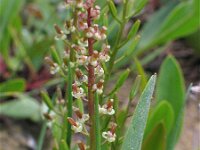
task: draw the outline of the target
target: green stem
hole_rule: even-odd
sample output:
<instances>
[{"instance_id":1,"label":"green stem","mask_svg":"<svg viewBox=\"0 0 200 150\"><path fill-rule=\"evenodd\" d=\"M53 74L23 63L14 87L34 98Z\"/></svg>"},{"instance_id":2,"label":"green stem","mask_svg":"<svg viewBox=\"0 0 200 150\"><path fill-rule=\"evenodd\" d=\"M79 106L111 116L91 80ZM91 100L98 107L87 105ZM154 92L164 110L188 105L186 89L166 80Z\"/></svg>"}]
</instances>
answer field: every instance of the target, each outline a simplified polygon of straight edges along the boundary
<instances>
[{"instance_id":1,"label":"green stem","mask_svg":"<svg viewBox=\"0 0 200 150\"><path fill-rule=\"evenodd\" d=\"M46 132L47 126L46 121L45 121L42 126L42 127L39 137L38 144L36 150L42 150L42 146L43 146L44 139Z\"/></svg>"},{"instance_id":2,"label":"green stem","mask_svg":"<svg viewBox=\"0 0 200 150\"><path fill-rule=\"evenodd\" d=\"M112 49L111 57L109 62L108 69L109 71L105 78L105 82L104 86L106 86L107 82L109 79L113 68L117 53L118 53L120 47L118 47L122 44L120 42L123 32L123 31L127 22L126 16L127 10L128 1L126 0L125 1L123 11L122 18L122 22L123 22L120 26L120 31L118 33L114 46Z\"/></svg>"},{"instance_id":3,"label":"green stem","mask_svg":"<svg viewBox=\"0 0 200 150\"><path fill-rule=\"evenodd\" d=\"M72 94L72 71L70 65L70 63L68 63L68 91L67 96L68 100L67 105L67 117L72 117L72 103L73 99ZM67 125L67 140L66 138L68 146L70 149L71 139L71 133L72 135L71 130L71 125L68 121L67 123L67 119L65 117L64 121Z\"/></svg>"},{"instance_id":4,"label":"green stem","mask_svg":"<svg viewBox=\"0 0 200 150\"><path fill-rule=\"evenodd\" d=\"M99 100L97 92L95 95L95 131L96 135L95 133L96 137L96 150L101 150L101 136L100 129L99 114Z\"/></svg>"}]
</instances>

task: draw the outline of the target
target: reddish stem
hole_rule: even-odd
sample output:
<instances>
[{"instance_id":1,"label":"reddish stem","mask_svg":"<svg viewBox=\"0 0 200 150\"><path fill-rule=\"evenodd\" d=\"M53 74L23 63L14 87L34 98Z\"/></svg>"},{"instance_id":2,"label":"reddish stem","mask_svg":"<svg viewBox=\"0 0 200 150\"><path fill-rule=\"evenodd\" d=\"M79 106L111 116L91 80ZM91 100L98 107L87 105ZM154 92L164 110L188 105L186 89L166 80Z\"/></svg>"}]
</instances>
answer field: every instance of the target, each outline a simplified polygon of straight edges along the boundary
<instances>
[{"instance_id":1,"label":"reddish stem","mask_svg":"<svg viewBox=\"0 0 200 150\"><path fill-rule=\"evenodd\" d=\"M95 126L94 117L94 95L92 87L93 87L95 78L94 77L94 68L89 62L88 67L88 106L90 118L91 127L90 130L90 149L93 150L95 149L94 138L95 138L94 131L94 124ZM90 58L93 54L93 40L92 38L88 38L88 51ZM88 14L87 23L89 28L90 27L91 27L92 20L91 19L91 8L88 8L87 12Z\"/></svg>"}]
</instances>

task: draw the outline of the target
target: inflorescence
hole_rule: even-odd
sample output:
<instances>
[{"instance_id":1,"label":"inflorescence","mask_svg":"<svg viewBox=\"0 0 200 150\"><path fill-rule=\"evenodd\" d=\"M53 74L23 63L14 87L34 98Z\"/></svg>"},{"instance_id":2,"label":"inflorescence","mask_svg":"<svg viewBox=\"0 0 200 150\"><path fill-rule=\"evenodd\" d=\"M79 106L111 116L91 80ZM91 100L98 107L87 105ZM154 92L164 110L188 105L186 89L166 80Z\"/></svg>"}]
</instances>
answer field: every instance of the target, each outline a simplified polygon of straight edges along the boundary
<instances>
[{"instance_id":1,"label":"inflorescence","mask_svg":"<svg viewBox=\"0 0 200 150\"><path fill-rule=\"evenodd\" d=\"M55 40L62 40L66 43L66 47L63 56L63 64L59 65L58 63L54 62L49 58L45 58L50 65L50 73L53 74L64 72L67 72L68 67L66 61L66 59L69 63L71 68L74 68L75 76L73 79L72 89L72 93L71 93L75 100L77 99L81 100L88 101L87 93L88 91L85 87L89 86L89 66L94 70L94 82L92 85L92 92L101 95L103 92L104 79L105 75L102 63L108 62L110 58L109 54L110 46L106 42L107 34L106 36L107 27L103 26L101 27L97 24L95 24L92 22L100 17L100 7L94 4L95 0L85 0L87 1L79 0L65 0L66 7L72 9L74 15L72 19L65 22L63 29L61 29L58 25L54 25L56 33ZM81 113L79 109L73 106L73 111L77 119L70 117L66 118L72 127L72 130L76 133L87 133L85 124L89 119L89 115ZM113 108L113 99L108 99L105 105L99 106L99 113L102 115L114 115L115 111ZM106 139L109 142L114 142L116 137L115 130L116 124L112 123L110 130L106 131L102 133L102 137ZM91 48L89 44L94 44L97 42L103 43L100 50L93 50L92 46L92 53L90 52ZM79 143L79 146L83 147L83 144Z\"/></svg>"}]
</instances>

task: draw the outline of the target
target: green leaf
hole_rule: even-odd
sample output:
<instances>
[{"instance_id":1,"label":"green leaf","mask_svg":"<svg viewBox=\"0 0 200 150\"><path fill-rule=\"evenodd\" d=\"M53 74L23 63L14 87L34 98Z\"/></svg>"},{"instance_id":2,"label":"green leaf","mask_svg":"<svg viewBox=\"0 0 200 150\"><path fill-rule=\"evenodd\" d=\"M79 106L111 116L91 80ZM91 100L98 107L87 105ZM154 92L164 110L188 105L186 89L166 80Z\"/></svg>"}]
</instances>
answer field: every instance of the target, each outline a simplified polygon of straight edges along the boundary
<instances>
[{"instance_id":1,"label":"green leaf","mask_svg":"<svg viewBox=\"0 0 200 150\"><path fill-rule=\"evenodd\" d=\"M120 24L121 22L118 17L117 10L115 6L115 5L112 0L109 0L108 3L108 4L111 14L115 20L119 22Z\"/></svg>"},{"instance_id":2,"label":"green leaf","mask_svg":"<svg viewBox=\"0 0 200 150\"><path fill-rule=\"evenodd\" d=\"M59 56L59 55L55 48L52 47L51 50L51 54L52 58L57 64L61 65L62 64L61 59Z\"/></svg>"},{"instance_id":3,"label":"green leaf","mask_svg":"<svg viewBox=\"0 0 200 150\"><path fill-rule=\"evenodd\" d=\"M64 139L62 139L59 146L60 146L60 150L69 150L69 149Z\"/></svg>"},{"instance_id":4,"label":"green leaf","mask_svg":"<svg viewBox=\"0 0 200 150\"><path fill-rule=\"evenodd\" d=\"M106 1L98 0L95 1L97 5L98 4L101 8L104 6L106 6Z\"/></svg>"},{"instance_id":5,"label":"green leaf","mask_svg":"<svg viewBox=\"0 0 200 150\"><path fill-rule=\"evenodd\" d=\"M154 108L152 113L151 113L149 118L147 122L147 127L146 125L145 133L144 137L145 137L150 134L155 127L159 122L163 122L164 124L165 129L166 127L166 134L167 134L171 131L174 121L174 112L172 107L169 102L165 101L160 102L155 108Z\"/></svg>"},{"instance_id":6,"label":"green leaf","mask_svg":"<svg viewBox=\"0 0 200 150\"><path fill-rule=\"evenodd\" d=\"M10 53L9 49L10 49L11 42L14 42L14 39L12 39L11 35L8 28L11 26L15 26L15 29L19 31L21 30L21 26L18 26L18 20L22 21L19 18L19 13L24 4L24 0L0 0L0 34L0 52L5 62L9 68L10 70L15 71L19 60L17 61L17 60L10 57ZM17 63L13 63L15 60Z\"/></svg>"},{"instance_id":7,"label":"green leaf","mask_svg":"<svg viewBox=\"0 0 200 150\"><path fill-rule=\"evenodd\" d=\"M48 107L51 111L52 110L54 106L53 105L53 104L47 92L48 91L42 91L41 93L42 99Z\"/></svg>"},{"instance_id":8,"label":"green leaf","mask_svg":"<svg viewBox=\"0 0 200 150\"><path fill-rule=\"evenodd\" d=\"M124 71L120 76L115 85L115 86L112 90L108 95L111 95L119 90L127 78L130 72L130 70L128 69Z\"/></svg>"},{"instance_id":9,"label":"green leaf","mask_svg":"<svg viewBox=\"0 0 200 150\"><path fill-rule=\"evenodd\" d=\"M172 130L171 131L168 137L167 146L167 150L172 150L174 147L180 133L180 129L182 125L183 114L185 102L185 88L183 76L180 67L177 62L173 56L168 56L164 61L161 66L161 67L157 84L156 89L156 97L157 103L162 102L160 101L166 100L170 103L174 111L175 119Z\"/></svg>"},{"instance_id":10,"label":"green leaf","mask_svg":"<svg viewBox=\"0 0 200 150\"><path fill-rule=\"evenodd\" d=\"M43 146L46 133L47 129L47 123L48 122L44 121L42 126L40 132L37 144L37 148L35 149L39 150L42 150Z\"/></svg>"},{"instance_id":11,"label":"green leaf","mask_svg":"<svg viewBox=\"0 0 200 150\"><path fill-rule=\"evenodd\" d=\"M40 121L41 119L41 108L39 103L34 99L33 98L26 95L18 95L18 99L3 103L0 104L0 114L3 115L4 115L18 119L30 119L34 121Z\"/></svg>"},{"instance_id":12,"label":"green leaf","mask_svg":"<svg viewBox=\"0 0 200 150\"><path fill-rule=\"evenodd\" d=\"M157 40L159 40L158 35L159 37L159 31L163 22L169 14L171 10L175 7L177 3L175 2L170 2L152 15L149 20L144 26L141 31L141 38L139 43L135 52L136 54L140 54L147 50L148 50L155 45L154 41Z\"/></svg>"},{"instance_id":13,"label":"green leaf","mask_svg":"<svg viewBox=\"0 0 200 150\"><path fill-rule=\"evenodd\" d=\"M135 15L141 11L144 7L148 1L149 0L129 0L128 3L127 11L128 13L128 18L133 17L131 16Z\"/></svg>"},{"instance_id":14,"label":"green leaf","mask_svg":"<svg viewBox=\"0 0 200 150\"><path fill-rule=\"evenodd\" d=\"M113 67L118 68L120 67L126 63L131 59L132 59L132 57L134 53L134 52L136 49L136 47L140 39L140 37L141 36L137 35L132 39L128 41L130 42L128 42L120 48L118 53L117 56L118 58L115 62L115 66Z\"/></svg>"},{"instance_id":15,"label":"green leaf","mask_svg":"<svg viewBox=\"0 0 200 150\"><path fill-rule=\"evenodd\" d=\"M58 144L60 142L62 133L63 133L62 128L60 123L60 119L59 116L57 116L53 119L55 120L52 124L52 128L51 129L53 137L54 138L56 143Z\"/></svg>"},{"instance_id":16,"label":"green leaf","mask_svg":"<svg viewBox=\"0 0 200 150\"><path fill-rule=\"evenodd\" d=\"M196 19L194 10L193 9L193 5L191 1L187 1L180 4L171 12L164 22L161 29L160 30L161 35L160 36L162 40L162 41L166 41L175 39L189 34L197 30L197 27L198 29L200 24L198 20L199 19Z\"/></svg>"},{"instance_id":17,"label":"green leaf","mask_svg":"<svg viewBox=\"0 0 200 150\"><path fill-rule=\"evenodd\" d=\"M166 150L166 130L164 126L164 123L158 123L153 129L146 139L145 139L143 144L142 146L142 150Z\"/></svg>"},{"instance_id":18,"label":"green leaf","mask_svg":"<svg viewBox=\"0 0 200 150\"><path fill-rule=\"evenodd\" d=\"M138 48L136 52L138 55L145 51L150 49L158 45L161 45L178 38L183 37L192 33L198 29L200 25L200 23L197 18L197 14L195 10L193 5L194 1L184 1L177 5L176 7L176 2L171 2L167 5L162 8L156 13L154 14L150 20L144 27L141 34L141 40L139 43Z\"/></svg>"},{"instance_id":19,"label":"green leaf","mask_svg":"<svg viewBox=\"0 0 200 150\"><path fill-rule=\"evenodd\" d=\"M135 36L139 28L141 21L139 20L137 20L132 26L128 34L127 39L130 39Z\"/></svg>"},{"instance_id":20,"label":"green leaf","mask_svg":"<svg viewBox=\"0 0 200 150\"><path fill-rule=\"evenodd\" d=\"M141 59L140 60L140 61L143 66L146 65L151 62L165 50L166 50L166 48L170 45L167 44L163 46L156 49L143 58ZM133 64L132 68L135 69L135 67Z\"/></svg>"},{"instance_id":21,"label":"green leaf","mask_svg":"<svg viewBox=\"0 0 200 150\"><path fill-rule=\"evenodd\" d=\"M78 108L79 108L80 112L84 113L84 107L83 100L81 99L76 99L76 101L75 101Z\"/></svg>"},{"instance_id":22,"label":"green leaf","mask_svg":"<svg viewBox=\"0 0 200 150\"><path fill-rule=\"evenodd\" d=\"M141 76L141 89L143 90L147 82L147 77L143 67L142 66L142 65L139 60L135 57L134 56L134 60L138 74L142 75Z\"/></svg>"},{"instance_id":23,"label":"green leaf","mask_svg":"<svg viewBox=\"0 0 200 150\"><path fill-rule=\"evenodd\" d=\"M6 96L6 93L11 93L11 94L15 92L23 92L25 89L25 84L26 84L24 79L15 79L7 81L6 81L0 84L0 91L1 95L0 93L1 96L5 94Z\"/></svg>"},{"instance_id":24,"label":"green leaf","mask_svg":"<svg viewBox=\"0 0 200 150\"><path fill-rule=\"evenodd\" d=\"M16 16L19 15L19 11L23 5L24 1L25 0L8 0L10 1L5 0L1 0L0 3L1 4L0 7L0 19L1 21L0 26L1 24L0 29L0 34L1 32L0 39L0 43L2 42L3 38L3 36L6 30L5 29L10 25L8 24L12 23L12 20L15 19Z\"/></svg>"},{"instance_id":25,"label":"green leaf","mask_svg":"<svg viewBox=\"0 0 200 150\"><path fill-rule=\"evenodd\" d=\"M34 68L38 69L36 70L40 69L41 65L42 66L44 59L44 57L49 49L51 45L52 43L53 45L53 40L48 38L46 38L42 40L33 44L33 46L32 44L30 48L29 46L25 48L28 49L27 52L27 54L30 58L34 66Z\"/></svg>"},{"instance_id":26,"label":"green leaf","mask_svg":"<svg viewBox=\"0 0 200 150\"><path fill-rule=\"evenodd\" d=\"M122 150L140 150L141 148L142 143L143 139L143 136L146 124L149 110L150 106L151 100L153 93L156 80L156 75L153 75L150 79L145 88L141 96L138 104L135 111L130 125L126 133L124 141L122 146Z\"/></svg>"}]
</instances>

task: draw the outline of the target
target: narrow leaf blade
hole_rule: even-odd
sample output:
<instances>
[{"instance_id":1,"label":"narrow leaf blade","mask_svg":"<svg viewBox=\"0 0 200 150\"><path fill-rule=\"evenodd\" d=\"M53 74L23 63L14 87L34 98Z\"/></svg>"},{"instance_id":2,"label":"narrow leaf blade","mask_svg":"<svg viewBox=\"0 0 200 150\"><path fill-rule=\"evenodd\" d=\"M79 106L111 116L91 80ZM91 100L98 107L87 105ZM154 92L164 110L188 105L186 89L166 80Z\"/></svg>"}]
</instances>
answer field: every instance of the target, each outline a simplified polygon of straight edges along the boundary
<instances>
[{"instance_id":1,"label":"narrow leaf blade","mask_svg":"<svg viewBox=\"0 0 200 150\"><path fill-rule=\"evenodd\" d=\"M0 92L1 94L9 92L23 92L25 89L25 80L23 79L14 79L12 80L11 80L4 82L0 84Z\"/></svg>"},{"instance_id":2,"label":"narrow leaf blade","mask_svg":"<svg viewBox=\"0 0 200 150\"><path fill-rule=\"evenodd\" d=\"M140 150L143 138L143 136L147 120L151 100L153 93L156 80L156 75L153 75L150 79L145 88L141 96L138 104L135 111L134 115L132 119L131 124L128 129L122 146L122 150Z\"/></svg>"},{"instance_id":3,"label":"narrow leaf blade","mask_svg":"<svg viewBox=\"0 0 200 150\"><path fill-rule=\"evenodd\" d=\"M18 99L7 102L0 104L0 114L3 115L4 115L18 119L30 119L34 121L40 121L41 119L41 108L39 104L36 100L26 95L20 95Z\"/></svg>"},{"instance_id":4,"label":"narrow leaf blade","mask_svg":"<svg viewBox=\"0 0 200 150\"><path fill-rule=\"evenodd\" d=\"M127 78L130 72L130 70L128 69L126 70L122 73L117 81L115 86L112 91L111 91L109 95L111 95L119 90Z\"/></svg>"}]
</instances>

